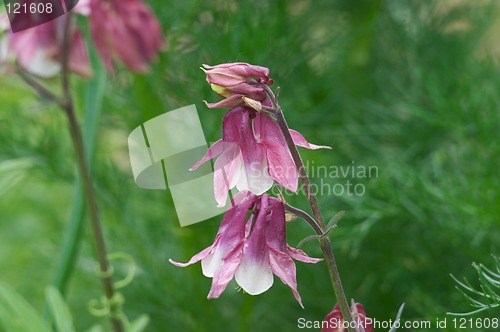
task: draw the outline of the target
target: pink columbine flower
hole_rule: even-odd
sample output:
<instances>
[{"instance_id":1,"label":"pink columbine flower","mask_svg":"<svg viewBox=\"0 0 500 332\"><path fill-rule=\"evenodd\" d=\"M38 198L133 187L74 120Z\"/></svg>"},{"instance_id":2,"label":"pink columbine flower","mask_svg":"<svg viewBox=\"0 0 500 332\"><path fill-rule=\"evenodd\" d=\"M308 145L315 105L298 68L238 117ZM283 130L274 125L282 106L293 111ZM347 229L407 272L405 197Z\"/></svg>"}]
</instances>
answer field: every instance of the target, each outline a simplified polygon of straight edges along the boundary
<instances>
[{"instance_id":1,"label":"pink columbine flower","mask_svg":"<svg viewBox=\"0 0 500 332\"><path fill-rule=\"evenodd\" d=\"M63 16L36 27L14 33L9 30L0 45L0 61L7 63L11 61L17 61L19 65L27 71L37 76L44 77L51 77L57 74L61 70L62 53L61 46L67 17ZM70 27L69 69L79 75L85 77L90 76L92 72L85 43L81 32L76 25L72 24ZM0 21L4 21L4 18L0 18Z\"/></svg>"},{"instance_id":2,"label":"pink columbine flower","mask_svg":"<svg viewBox=\"0 0 500 332\"><path fill-rule=\"evenodd\" d=\"M321 332L347 332L347 324L344 320L339 307L337 303L330 313L324 318ZM350 307L351 314L355 320L353 323L355 327L357 327L359 331L369 332L373 332L373 326L371 320L367 320L365 310L361 303L355 303L355 307ZM357 313L357 320L356 317L356 311Z\"/></svg>"},{"instance_id":3,"label":"pink columbine flower","mask_svg":"<svg viewBox=\"0 0 500 332\"><path fill-rule=\"evenodd\" d=\"M139 72L146 72L150 61L154 59L165 44L159 23L147 5L140 0L91 0L90 5L90 24L92 37L95 45L108 71L112 72L114 70L113 61L119 59L131 70Z\"/></svg>"},{"instance_id":4,"label":"pink columbine flower","mask_svg":"<svg viewBox=\"0 0 500 332\"><path fill-rule=\"evenodd\" d=\"M173 264L180 267L185 267L201 260L203 274L208 277L213 278L208 298L218 298L226 288L233 277L241 288L250 295L257 295L263 293L271 287L274 281L273 274L277 275L286 285L290 287L296 299L302 307L301 297L297 291L296 268L293 259L307 263L316 263L322 259L311 258L301 250L289 246L286 242L286 234L285 215L283 203L279 199L271 197L265 194L260 197L246 192L241 192L234 197L238 204L227 211L222 221L214 243L194 256L186 264L168 260ZM247 222L247 213L251 210L252 214Z\"/></svg>"},{"instance_id":5,"label":"pink columbine flower","mask_svg":"<svg viewBox=\"0 0 500 332\"><path fill-rule=\"evenodd\" d=\"M255 85L258 83L269 85L273 85L273 80L269 78L269 69L264 67L247 64L247 63L238 62L236 63L228 63L215 66L203 65L203 69L206 74L206 78L215 92L226 99L216 103L207 103L208 108L227 108L234 107L243 103L242 98L244 96L259 101L263 101L266 97L264 87Z\"/></svg>"},{"instance_id":6,"label":"pink columbine flower","mask_svg":"<svg viewBox=\"0 0 500 332\"><path fill-rule=\"evenodd\" d=\"M214 166L214 194L219 207L224 206L227 200L229 190L235 187L240 191L247 190L257 195L264 193L272 187L274 180L285 188L295 192L298 187L298 173L280 129L268 116L262 113L257 113L245 106L238 106L227 112L223 119L223 132L222 139L213 144L202 159L193 166L193 170L212 158L218 156ZM310 149L329 148L308 143L304 137L296 131L289 130L296 145Z\"/></svg>"}]
</instances>

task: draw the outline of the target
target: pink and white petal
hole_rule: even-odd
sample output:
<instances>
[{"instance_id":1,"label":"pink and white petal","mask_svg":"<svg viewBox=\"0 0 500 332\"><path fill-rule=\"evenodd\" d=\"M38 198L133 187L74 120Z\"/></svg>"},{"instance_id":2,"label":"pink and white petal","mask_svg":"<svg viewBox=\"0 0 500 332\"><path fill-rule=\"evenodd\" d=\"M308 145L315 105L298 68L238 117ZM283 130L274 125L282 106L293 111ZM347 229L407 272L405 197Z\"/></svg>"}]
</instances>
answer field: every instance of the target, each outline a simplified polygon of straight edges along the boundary
<instances>
[{"instance_id":1,"label":"pink and white petal","mask_svg":"<svg viewBox=\"0 0 500 332\"><path fill-rule=\"evenodd\" d=\"M235 74L231 69L218 68L214 68L204 72L207 76L207 80L210 84L214 84L225 87L230 86L234 86L239 84L245 81L245 78L240 75Z\"/></svg>"},{"instance_id":2,"label":"pink and white petal","mask_svg":"<svg viewBox=\"0 0 500 332\"><path fill-rule=\"evenodd\" d=\"M242 83L232 86L226 86L227 91L228 89L233 94L238 94L246 96L251 96L260 95L265 92L263 91L265 90L261 87L259 87L253 86L245 82L246 83Z\"/></svg>"},{"instance_id":3,"label":"pink and white petal","mask_svg":"<svg viewBox=\"0 0 500 332\"><path fill-rule=\"evenodd\" d=\"M212 159L220 154L224 151L225 143L224 143L221 138L220 140L216 141L207 151L205 155L195 164L191 167L190 171L196 170L198 168L203 164L209 160Z\"/></svg>"},{"instance_id":4,"label":"pink and white petal","mask_svg":"<svg viewBox=\"0 0 500 332\"><path fill-rule=\"evenodd\" d=\"M266 240L267 216L268 212L269 200L267 195L263 195L261 198L260 210L243 247L243 257L240 266L236 272L235 278L238 284L248 293L252 295L260 294L270 288L273 283L273 278L272 271L269 264L268 250ZM247 227L246 234L248 230L249 223L247 223Z\"/></svg>"},{"instance_id":5,"label":"pink and white petal","mask_svg":"<svg viewBox=\"0 0 500 332\"><path fill-rule=\"evenodd\" d=\"M245 227L240 224L244 224L246 220L246 216L248 211L255 203L258 198L254 195L248 195L241 200L239 204L233 207L226 211L220 225L218 230L217 235L221 235L226 232L226 231L230 226L234 231L236 224L239 227Z\"/></svg>"},{"instance_id":6,"label":"pink and white petal","mask_svg":"<svg viewBox=\"0 0 500 332\"><path fill-rule=\"evenodd\" d=\"M266 259L259 262L251 260L244 252L241 263L236 272L235 279L239 286L247 293L251 295L258 295L268 290L274 283L273 273L269 264L269 260L266 256Z\"/></svg>"},{"instance_id":7,"label":"pink and white petal","mask_svg":"<svg viewBox=\"0 0 500 332\"><path fill-rule=\"evenodd\" d=\"M244 120L248 121L249 117L247 108L240 106L235 107L224 114L222 121L222 138L224 142L231 142L239 144L240 140L241 133L240 132L242 124Z\"/></svg>"},{"instance_id":8,"label":"pink and white petal","mask_svg":"<svg viewBox=\"0 0 500 332\"><path fill-rule=\"evenodd\" d=\"M230 180L229 185L231 189L235 187L238 182L242 172L243 165L243 161L240 149L237 147L234 152L235 157L230 164L226 166L227 170L228 178Z\"/></svg>"},{"instance_id":9,"label":"pink and white petal","mask_svg":"<svg viewBox=\"0 0 500 332\"><path fill-rule=\"evenodd\" d=\"M228 70L226 69L225 71L230 71L233 77L240 77L240 80L247 80L252 77L261 78L265 82L267 82L270 71L269 69L264 67L254 65L244 64L242 65L237 65L233 66ZM227 84L230 85L235 85L233 84Z\"/></svg>"},{"instance_id":10,"label":"pink and white petal","mask_svg":"<svg viewBox=\"0 0 500 332\"><path fill-rule=\"evenodd\" d=\"M296 192L298 188L298 175L296 167L287 149L285 150L281 147L277 147L267 146L267 162L269 166L269 172L271 177L286 189Z\"/></svg>"},{"instance_id":11,"label":"pink and white petal","mask_svg":"<svg viewBox=\"0 0 500 332\"><path fill-rule=\"evenodd\" d=\"M231 135L238 139L238 144L239 144L244 163L243 168L245 175L244 181L240 182L239 190L247 189L255 194L259 195L271 188L272 184L272 180L267 171L267 164L265 155L256 140L253 132L252 123L250 119L250 111L246 108L240 108L243 110L234 115L233 127L232 130L237 131L238 135L231 133Z\"/></svg>"},{"instance_id":12,"label":"pink and white petal","mask_svg":"<svg viewBox=\"0 0 500 332\"><path fill-rule=\"evenodd\" d=\"M223 267L217 270L213 278L211 288L207 298L218 298L226 288L228 284L234 276L234 275L240 264L242 256L242 252L241 248L244 244L242 242L241 245L234 250L224 259L224 263Z\"/></svg>"},{"instance_id":13,"label":"pink and white petal","mask_svg":"<svg viewBox=\"0 0 500 332\"><path fill-rule=\"evenodd\" d=\"M240 204L242 200L246 198L247 197L252 196L254 195L250 192L245 190L239 192L233 196L233 203L236 205Z\"/></svg>"},{"instance_id":14,"label":"pink and white petal","mask_svg":"<svg viewBox=\"0 0 500 332\"><path fill-rule=\"evenodd\" d=\"M231 108L239 105L243 103L242 96L243 95L237 94L236 94L215 103L209 103L205 101L204 101L207 107L210 108Z\"/></svg>"},{"instance_id":15,"label":"pink and white petal","mask_svg":"<svg viewBox=\"0 0 500 332\"><path fill-rule=\"evenodd\" d=\"M246 63L242 62L235 62L233 63L225 63L213 66L205 64L202 64L202 67L205 69L224 68L228 68L237 65L246 65Z\"/></svg>"},{"instance_id":16,"label":"pink and white petal","mask_svg":"<svg viewBox=\"0 0 500 332\"><path fill-rule=\"evenodd\" d=\"M314 258L309 256L303 251L299 249L295 248L292 247L287 244L286 245L286 251L293 259L306 263L311 263L313 264L319 262L323 260L322 258Z\"/></svg>"},{"instance_id":17,"label":"pink and white petal","mask_svg":"<svg viewBox=\"0 0 500 332\"><path fill-rule=\"evenodd\" d=\"M270 247L270 254L269 259L271 268L274 274L278 276L286 285L290 287L295 298L303 309L304 307L297 289L296 272L296 268L292 258L285 253Z\"/></svg>"},{"instance_id":18,"label":"pink and white petal","mask_svg":"<svg viewBox=\"0 0 500 332\"><path fill-rule=\"evenodd\" d=\"M177 262L169 258L169 262L174 265L180 267L186 267L199 261L203 259L209 255L212 250L216 245L218 241L217 240L211 245L192 257L187 263L183 263Z\"/></svg>"},{"instance_id":19,"label":"pink and white petal","mask_svg":"<svg viewBox=\"0 0 500 332\"><path fill-rule=\"evenodd\" d=\"M258 197L254 196L248 196L242 200L239 204L227 211L224 217L218 232L221 236L216 250L221 250L221 259L225 260L227 255L242 243L245 237L245 228L247 213L254 204Z\"/></svg>"},{"instance_id":20,"label":"pink and white petal","mask_svg":"<svg viewBox=\"0 0 500 332\"><path fill-rule=\"evenodd\" d=\"M218 269L222 267L223 263L224 263L222 257L223 251L219 248L215 248L212 252L204 257L201 261L202 272L204 276L211 278L212 278Z\"/></svg>"},{"instance_id":21,"label":"pink and white petal","mask_svg":"<svg viewBox=\"0 0 500 332\"><path fill-rule=\"evenodd\" d=\"M260 140L259 142L265 152L269 169L270 176L285 188L296 192L298 185L298 174L294 163L279 126L275 123L265 114L260 113L256 115L254 122L254 130L257 136Z\"/></svg>"},{"instance_id":22,"label":"pink and white petal","mask_svg":"<svg viewBox=\"0 0 500 332\"><path fill-rule=\"evenodd\" d=\"M272 207L270 216L268 217L269 221L268 226L266 232L266 241L268 246L282 252L286 251L286 231L285 212L284 208L283 203L280 199L273 197L268 197L269 203Z\"/></svg>"},{"instance_id":23,"label":"pink and white petal","mask_svg":"<svg viewBox=\"0 0 500 332\"><path fill-rule=\"evenodd\" d=\"M214 164L214 193L218 208L219 207L224 207L226 203L228 195L228 191L234 187L240 176L239 170L242 166L241 158L238 158L239 153L239 149L237 148L224 151Z\"/></svg>"},{"instance_id":24,"label":"pink and white petal","mask_svg":"<svg viewBox=\"0 0 500 332\"><path fill-rule=\"evenodd\" d=\"M299 132L294 130L290 129L290 133L295 144L295 145L309 149L314 150L323 148L327 149L331 149L331 147L327 146L321 146L309 143Z\"/></svg>"},{"instance_id":25,"label":"pink and white petal","mask_svg":"<svg viewBox=\"0 0 500 332\"><path fill-rule=\"evenodd\" d=\"M249 165L242 165L242 172L239 180L236 186L238 190L247 190L257 195L261 195L270 189L274 183L273 178L269 175L268 170L267 164L265 160L261 162L254 162L248 166Z\"/></svg>"}]
</instances>

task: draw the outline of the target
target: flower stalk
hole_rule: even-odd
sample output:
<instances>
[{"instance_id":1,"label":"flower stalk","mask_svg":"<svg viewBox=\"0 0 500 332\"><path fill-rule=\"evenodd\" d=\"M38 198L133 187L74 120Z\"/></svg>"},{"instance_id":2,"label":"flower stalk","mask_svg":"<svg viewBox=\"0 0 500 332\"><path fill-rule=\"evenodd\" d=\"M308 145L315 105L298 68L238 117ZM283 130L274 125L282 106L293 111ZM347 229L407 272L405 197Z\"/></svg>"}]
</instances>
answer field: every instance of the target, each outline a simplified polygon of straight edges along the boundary
<instances>
[{"instance_id":1,"label":"flower stalk","mask_svg":"<svg viewBox=\"0 0 500 332\"><path fill-rule=\"evenodd\" d=\"M316 197L312 190L311 184L301 157L290 133L290 129L287 123L282 110L275 95L271 89L267 85L262 85L266 90L266 92L273 105L272 111L283 135L297 169L300 180L304 187L309 205L311 209L315 223L319 226L319 230L314 227L318 235L323 235L326 230L326 226ZM352 322L353 320L345 294L331 244L329 236L319 237L320 246L323 253L330 277L333 289L339 305L340 311L347 322ZM347 331L352 332L356 331L353 327L349 327Z\"/></svg>"},{"instance_id":2,"label":"flower stalk","mask_svg":"<svg viewBox=\"0 0 500 332\"><path fill-rule=\"evenodd\" d=\"M20 77L30 86L36 91L59 106L64 112L67 118L72 142L76 157L78 169L81 176L91 227L95 245L104 292L108 303L114 303L117 295L113 284L112 275L112 271L107 256L106 246L105 242L94 189L87 160L85 153L83 138L77 118L75 113L73 100L71 92L69 60L70 54L70 30L72 18L72 14L67 14L62 43L62 74L61 78L62 92L63 98L59 97L46 88L21 69L17 71ZM124 332L123 322L114 314L119 308L110 307L112 331L117 332Z\"/></svg>"},{"instance_id":3,"label":"flower stalk","mask_svg":"<svg viewBox=\"0 0 500 332\"><path fill-rule=\"evenodd\" d=\"M73 18L71 14L67 14L67 19L64 31L63 45L62 78L62 84L64 99L64 105L63 109L67 117L72 141L76 156L79 171L81 176L94 239L97 253L102 281L106 298L112 303L115 297L115 290L113 285L112 276L108 259L104 237L96 199L87 160L85 154L84 144L81 131L75 114L70 85L69 60L70 40L69 35L71 22ZM123 332L124 328L121 320L111 315L111 322L113 331L118 332ZM112 313L114 308L110 308Z\"/></svg>"}]
</instances>

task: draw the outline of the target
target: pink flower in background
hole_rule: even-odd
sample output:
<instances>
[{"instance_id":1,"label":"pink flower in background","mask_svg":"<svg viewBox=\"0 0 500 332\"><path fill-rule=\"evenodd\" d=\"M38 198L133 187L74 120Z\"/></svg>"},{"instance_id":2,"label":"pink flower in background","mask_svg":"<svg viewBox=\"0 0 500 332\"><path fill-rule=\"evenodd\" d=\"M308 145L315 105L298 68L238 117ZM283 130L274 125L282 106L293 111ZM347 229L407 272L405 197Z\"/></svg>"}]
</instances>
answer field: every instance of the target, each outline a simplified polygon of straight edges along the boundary
<instances>
[{"instance_id":1,"label":"pink flower in background","mask_svg":"<svg viewBox=\"0 0 500 332\"><path fill-rule=\"evenodd\" d=\"M237 106L226 113L223 119L223 132L222 139L213 144L202 159L193 166L193 170L212 158L218 156L214 166L214 190L215 198L219 206L225 206L229 190L235 187L240 191L247 190L257 195L264 193L272 187L274 180L287 189L296 191L298 186L298 174L283 136L277 124L272 121L269 117L262 113L256 113L250 108L243 106ZM328 147L309 144L302 135L294 130L289 130L296 145L311 149L328 148Z\"/></svg>"},{"instance_id":2,"label":"pink flower in background","mask_svg":"<svg viewBox=\"0 0 500 332\"><path fill-rule=\"evenodd\" d=\"M103 61L108 71L113 71L113 61L119 60L125 64L129 69L139 72L147 72L149 63L156 57L158 53L165 45L162 35L161 28L156 18L147 5L142 0L90 0L90 25L92 37L97 50Z\"/></svg>"},{"instance_id":3,"label":"pink flower in background","mask_svg":"<svg viewBox=\"0 0 500 332\"><path fill-rule=\"evenodd\" d=\"M293 259L308 263L316 263L322 259L308 257L303 251L290 247L286 242L286 235L285 214L283 204L279 199L270 197L265 194L260 198L247 192L240 192L235 198L237 205L227 211L222 221L214 243L194 256L186 263L180 263L170 260L172 264L181 267L185 267L201 260L203 274L208 277L213 278L208 298L218 298L226 288L233 277L241 288L250 295L257 295L263 293L271 287L274 281L273 274L277 275L286 285L290 287L297 301L302 306L301 298L297 291L296 268ZM249 209L254 211L248 220L246 220Z\"/></svg>"},{"instance_id":4,"label":"pink flower in background","mask_svg":"<svg viewBox=\"0 0 500 332\"><path fill-rule=\"evenodd\" d=\"M344 327L344 320L339 307L337 303L330 313L324 318L323 323L323 327L321 332L347 332L347 328ZM357 311L357 315L358 319L355 326L361 331L368 332L373 332L373 327L371 322L366 320L366 315L364 307L361 303L355 303L355 310L352 306L350 310L355 320L356 318L355 312Z\"/></svg>"},{"instance_id":5,"label":"pink flower in background","mask_svg":"<svg viewBox=\"0 0 500 332\"><path fill-rule=\"evenodd\" d=\"M67 18L63 16L51 21L35 27L15 33L7 32L6 36L0 47L0 51L3 55L0 60L3 58L5 62L13 61L17 61L19 65L27 71L37 76L44 77L50 77L55 75L61 70L62 52L61 47L63 43L63 33ZM81 32L76 25L71 25L70 32L69 69L81 76L86 77L90 76L92 72L85 43Z\"/></svg>"},{"instance_id":6,"label":"pink flower in background","mask_svg":"<svg viewBox=\"0 0 500 332\"><path fill-rule=\"evenodd\" d=\"M207 103L208 108L219 108L234 107L243 103L242 97L245 96L258 101L262 101L267 97L263 87L256 86L249 83L260 83L272 86L273 82L269 77L269 69L264 67L252 65L245 63L238 62L236 63L228 63L215 66L203 65L203 69L206 74L207 80L216 93L225 98L221 101L216 103Z\"/></svg>"}]
</instances>

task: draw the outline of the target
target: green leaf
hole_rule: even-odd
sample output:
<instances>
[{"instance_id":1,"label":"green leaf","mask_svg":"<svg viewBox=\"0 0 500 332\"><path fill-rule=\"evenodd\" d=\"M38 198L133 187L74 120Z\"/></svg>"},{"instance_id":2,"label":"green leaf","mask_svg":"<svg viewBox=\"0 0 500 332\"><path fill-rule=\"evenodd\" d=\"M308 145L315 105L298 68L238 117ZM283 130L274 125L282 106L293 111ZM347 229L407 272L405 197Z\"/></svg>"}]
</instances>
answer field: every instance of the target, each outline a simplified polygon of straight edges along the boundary
<instances>
[{"instance_id":1,"label":"green leaf","mask_svg":"<svg viewBox=\"0 0 500 332\"><path fill-rule=\"evenodd\" d=\"M53 286L48 286L46 289L46 294L47 302L55 324L56 330L60 332L74 332L75 330L73 326L71 314L61 294L58 289Z\"/></svg>"},{"instance_id":2,"label":"green leaf","mask_svg":"<svg viewBox=\"0 0 500 332\"><path fill-rule=\"evenodd\" d=\"M131 323L129 329L128 327L127 332L140 332L144 331L147 326L149 322L149 317L145 315L140 315L136 320Z\"/></svg>"},{"instance_id":3,"label":"green leaf","mask_svg":"<svg viewBox=\"0 0 500 332\"><path fill-rule=\"evenodd\" d=\"M43 319L41 315L18 293L7 285L0 282L0 326L3 326L4 331L27 332L53 332Z\"/></svg>"},{"instance_id":4,"label":"green leaf","mask_svg":"<svg viewBox=\"0 0 500 332\"><path fill-rule=\"evenodd\" d=\"M88 330L85 332L104 332L104 328L103 330L102 326L99 325L95 325L93 326Z\"/></svg>"},{"instance_id":5,"label":"green leaf","mask_svg":"<svg viewBox=\"0 0 500 332\"><path fill-rule=\"evenodd\" d=\"M329 229L333 227L344 217L346 212L343 210L334 215L328 223L326 227L326 229Z\"/></svg>"},{"instance_id":6,"label":"green leaf","mask_svg":"<svg viewBox=\"0 0 500 332\"><path fill-rule=\"evenodd\" d=\"M34 165L34 161L29 158L17 158L19 159L8 160L0 162L0 195L4 194L11 189L17 184L26 176L28 175L29 171Z\"/></svg>"}]
</instances>

